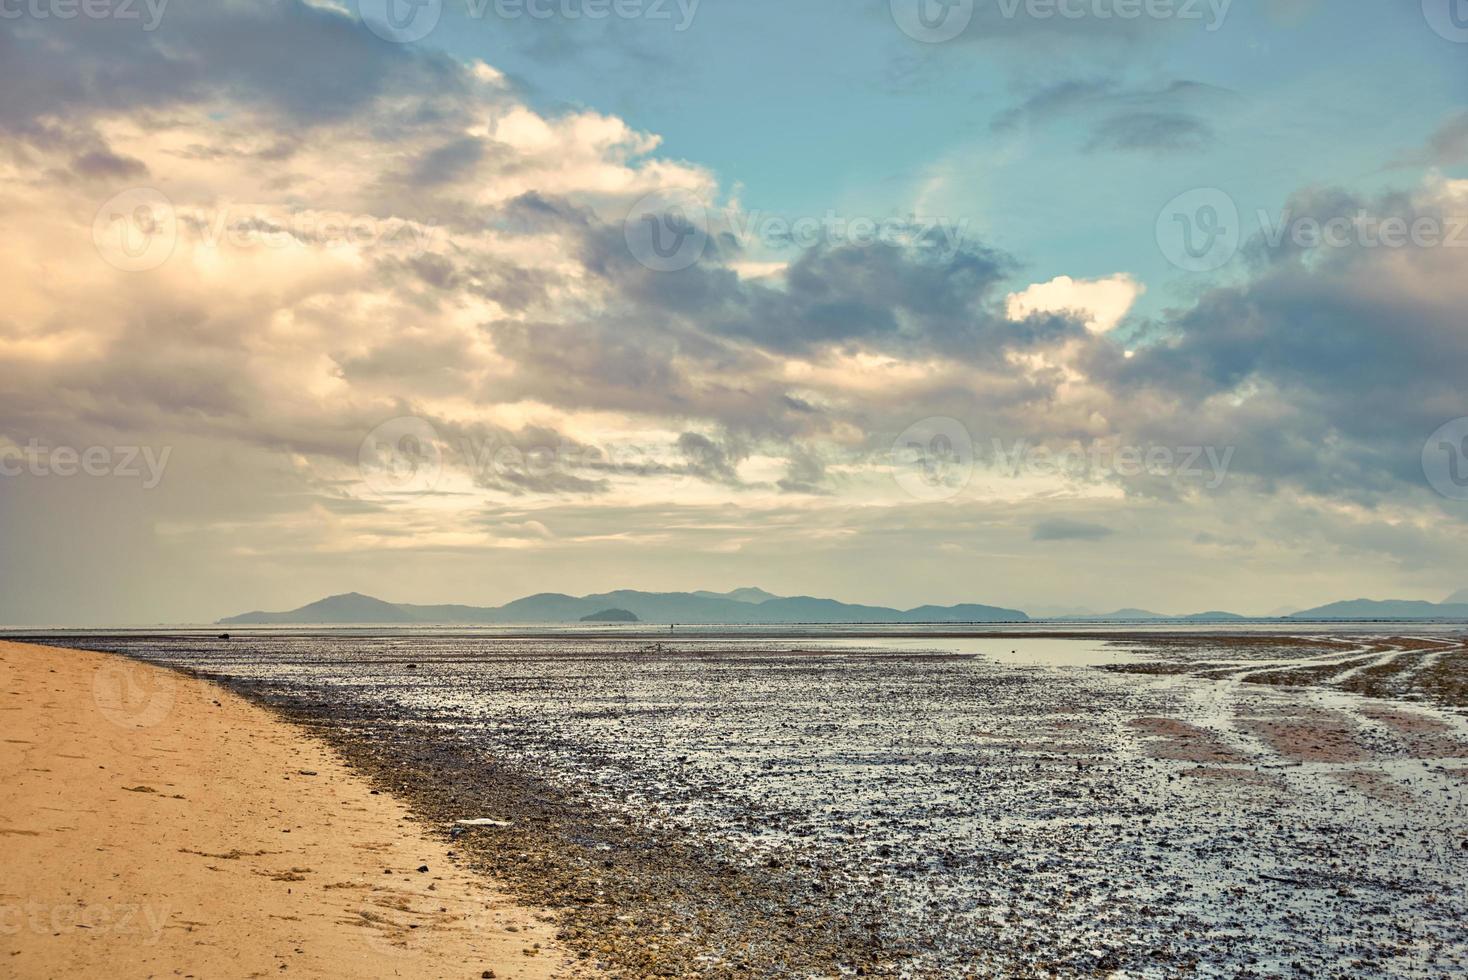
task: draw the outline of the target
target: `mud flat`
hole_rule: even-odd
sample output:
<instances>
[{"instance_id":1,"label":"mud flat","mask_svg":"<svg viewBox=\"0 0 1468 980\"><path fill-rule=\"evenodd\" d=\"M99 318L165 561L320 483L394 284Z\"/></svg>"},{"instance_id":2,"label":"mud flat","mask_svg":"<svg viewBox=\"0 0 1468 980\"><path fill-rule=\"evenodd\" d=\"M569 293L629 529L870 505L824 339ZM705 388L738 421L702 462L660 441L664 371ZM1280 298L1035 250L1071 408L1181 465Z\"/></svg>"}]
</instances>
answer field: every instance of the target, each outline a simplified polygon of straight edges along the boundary
<instances>
[{"instance_id":1,"label":"mud flat","mask_svg":"<svg viewBox=\"0 0 1468 980\"><path fill-rule=\"evenodd\" d=\"M1002 635L917 639L721 636L695 640L432 633L336 634L253 633L225 641L194 635L69 638L212 676L316 730L480 869L505 882L522 904L553 910L557 933L586 966L626 976L929 976L1142 975L1454 976L1468 970L1468 725L1460 712L1408 683L1402 697L1364 697L1341 684L1256 682L1235 676L1358 661L1341 672L1385 665L1384 656L1447 653L1444 643L1379 650L1346 638L1164 638ZM1089 644L1062 655L1045 644Z\"/></svg>"},{"instance_id":2,"label":"mud flat","mask_svg":"<svg viewBox=\"0 0 1468 980\"><path fill-rule=\"evenodd\" d=\"M1116 643L1137 654L1142 662L1112 665L1107 669L1152 675L1179 674L1252 684L1335 690L1374 698L1426 703L1468 712L1468 635L1460 631L1435 631L1431 633L1394 635L1350 633L1272 634L1142 634L1117 637Z\"/></svg>"},{"instance_id":3,"label":"mud flat","mask_svg":"<svg viewBox=\"0 0 1468 980\"><path fill-rule=\"evenodd\" d=\"M542 912L519 905L464 866L444 843L421 833L400 804L374 789L324 744L215 685L114 656L0 642L0 706L5 724L0 756L0 829L6 864L0 887L0 976L23 978L182 975L248 977L299 975L315 977L544 978L579 974Z\"/></svg>"}]
</instances>

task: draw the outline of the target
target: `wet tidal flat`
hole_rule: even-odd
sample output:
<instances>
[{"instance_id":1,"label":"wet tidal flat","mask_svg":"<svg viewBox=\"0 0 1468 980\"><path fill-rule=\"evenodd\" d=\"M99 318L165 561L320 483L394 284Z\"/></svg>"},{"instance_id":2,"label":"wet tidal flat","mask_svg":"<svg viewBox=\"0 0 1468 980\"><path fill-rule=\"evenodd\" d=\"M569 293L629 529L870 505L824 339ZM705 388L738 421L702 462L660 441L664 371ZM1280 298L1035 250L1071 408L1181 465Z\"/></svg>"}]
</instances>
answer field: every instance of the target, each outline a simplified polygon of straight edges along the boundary
<instances>
[{"instance_id":1,"label":"wet tidal flat","mask_svg":"<svg viewBox=\"0 0 1468 980\"><path fill-rule=\"evenodd\" d=\"M128 653L215 677L312 727L453 841L458 856L558 912L561 935L590 965L627 976L992 976L996 975L1457 976L1468 966L1468 717L1451 696L1464 637L1281 637L976 634L707 633L700 635L316 631L239 632L228 640L193 634L52 637L52 642Z\"/></svg>"}]
</instances>

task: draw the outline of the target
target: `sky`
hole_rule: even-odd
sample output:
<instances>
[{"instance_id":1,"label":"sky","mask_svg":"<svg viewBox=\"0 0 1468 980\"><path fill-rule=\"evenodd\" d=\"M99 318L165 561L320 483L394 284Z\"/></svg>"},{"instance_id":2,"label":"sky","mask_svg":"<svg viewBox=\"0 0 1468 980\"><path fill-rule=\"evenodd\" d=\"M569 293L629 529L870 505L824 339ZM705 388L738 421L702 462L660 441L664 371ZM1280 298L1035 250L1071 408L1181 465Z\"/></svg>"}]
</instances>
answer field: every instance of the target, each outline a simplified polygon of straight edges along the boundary
<instances>
[{"instance_id":1,"label":"sky","mask_svg":"<svg viewBox=\"0 0 1468 980\"><path fill-rule=\"evenodd\" d=\"M976 602L1030 610L1281 611L1355 597L1441 599L1468 581L1468 12L1461 0L805 0L0 0L0 625L197 623L353 590L403 602L497 604L528 593L761 588L887 605Z\"/></svg>"}]
</instances>

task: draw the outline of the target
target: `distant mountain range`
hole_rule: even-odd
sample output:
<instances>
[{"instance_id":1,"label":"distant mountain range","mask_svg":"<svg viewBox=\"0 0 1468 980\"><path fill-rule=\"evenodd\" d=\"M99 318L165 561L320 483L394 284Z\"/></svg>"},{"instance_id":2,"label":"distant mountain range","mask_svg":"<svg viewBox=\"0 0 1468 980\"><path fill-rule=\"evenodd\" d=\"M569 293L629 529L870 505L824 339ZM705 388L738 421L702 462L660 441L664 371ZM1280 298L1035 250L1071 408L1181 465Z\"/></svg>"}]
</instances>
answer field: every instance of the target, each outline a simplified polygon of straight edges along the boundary
<instances>
[{"instance_id":1,"label":"distant mountain range","mask_svg":"<svg viewBox=\"0 0 1468 980\"><path fill-rule=\"evenodd\" d=\"M929 623L990 623L1027 621L1029 617L1022 611L982 605L923 606L907 610L852 604L814 597L780 597L751 587L730 592L652 593L626 590L580 597L558 594L538 594L497 607L398 604L355 593L330 597L289 612L252 612L219 621L223 625L428 624L511 624L580 622L614 610L625 611L643 623L668 624Z\"/></svg>"},{"instance_id":2,"label":"distant mountain range","mask_svg":"<svg viewBox=\"0 0 1468 980\"><path fill-rule=\"evenodd\" d=\"M1205 612L1178 616L1162 614L1142 609L1133 609L1129 608L1103 614L1073 613L1065 615L1045 617L1048 621L1071 623L1090 623L1103 622L1112 623L1135 622L1176 622L1180 623L1223 622L1244 620L1250 618L1235 613L1220 611Z\"/></svg>"},{"instance_id":3,"label":"distant mountain range","mask_svg":"<svg viewBox=\"0 0 1468 980\"><path fill-rule=\"evenodd\" d=\"M1287 618L1298 620L1335 620L1434 619L1468 619L1468 589L1450 596L1449 601L1441 604L1414 600L1378 600L1360 599L1333 603L1295 613Z\"/></svg>"},{"instance_id":4,"label":"distant mountain range","mask_svg":"<svg viewBox=\"0 0 1468 980\"><path fill-rule=\"evenodd\" d=\"M578 597L551 593L532 595L498 607L399 604L356 593L333 596L287 612L252 612L218 621L225 625L441 624L468 625L638 621L651 624L831 624L1010 623L1031 621L1031 617L1021 610L975 604L947 606L927 605L905 610L855 604L805 596L782 597L758 588L743 588L724 593L708 592L654 593L626 590ZM1468 592L1466 588L1442 603L1408 600L1351 600L1300 611L1281 618L1293 620L1375 620L1468 619ZM1102 622L1213 623L1241 621L1252 618L1218 610L1175 617L1132 607L1105 614L1093 614L1080 609L1051 609L1035 617L1058 623Z\"/></svg>"}]
</instances>

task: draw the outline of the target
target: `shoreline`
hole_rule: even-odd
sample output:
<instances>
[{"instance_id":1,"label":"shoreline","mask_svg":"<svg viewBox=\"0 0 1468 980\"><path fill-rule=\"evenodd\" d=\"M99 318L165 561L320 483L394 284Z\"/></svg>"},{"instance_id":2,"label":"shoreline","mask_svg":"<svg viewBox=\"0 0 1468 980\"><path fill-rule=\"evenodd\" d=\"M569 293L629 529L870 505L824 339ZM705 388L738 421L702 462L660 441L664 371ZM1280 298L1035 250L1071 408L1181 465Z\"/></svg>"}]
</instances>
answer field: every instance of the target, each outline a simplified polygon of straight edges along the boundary
<instances>
[{"instance_id":1,"label":"shoreline","mask_svg":"<svg viewBox=\"0 0 1468 980\"><path fill-rule=\"evenodd\" d=\"M97 648L209 680L319 739L435 836L470 817L497 823L453 834L462 866L485 875L523 907L546 909L584 965L630 976L955 976L1272 967L1368 973L1382 963L1414 976L1427 964L1462 967L1462 949L1451 939L1459 905L1457 831L1468 756L1468 721L1452 710L1404 700L1422 680L1459 670L1468 637L1251 637L1158 644L1127 671L1077 669L1039 643L1018 663L977 653L794 649L766 642L698 650L547 638L521 645L424 635L414 641L284 634L256 638L97 636ZM1271 870L1258 878L1236 859L1243 840ZM1372 854L1368 864L1313 860L1323 847L1332 855ZM1320 928L1303 935L1280 909L1294 910ZM1349 692L1355 678L1369 680L1377 698ZM1326 933L1348 937L1351 953L1322 940ZM1402 942L1401 923L1413 922L1420 938Z\"/></svg>"},{"instance_id":2,"label":"shoreline","mask_svg":"<svg viewBox=\"0 0 1468 980\"><path fill-rule=\"evenodd\" d=\"M535 979L587 974L557 938L552 914L513 900L497 883L465 867L451 844L429 834L398 799L377 789L324 741L268 709L210 680L118 655L0 641L0 709L6 713L5 738L0 743L0 830L7 849L7 873L0 889L0 952L7 976L279 975L287 970L312 976L491 977Z\"/></svg>"}]
</instances>

